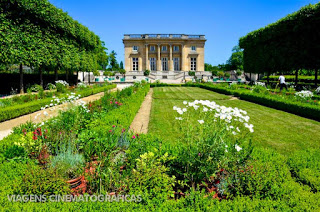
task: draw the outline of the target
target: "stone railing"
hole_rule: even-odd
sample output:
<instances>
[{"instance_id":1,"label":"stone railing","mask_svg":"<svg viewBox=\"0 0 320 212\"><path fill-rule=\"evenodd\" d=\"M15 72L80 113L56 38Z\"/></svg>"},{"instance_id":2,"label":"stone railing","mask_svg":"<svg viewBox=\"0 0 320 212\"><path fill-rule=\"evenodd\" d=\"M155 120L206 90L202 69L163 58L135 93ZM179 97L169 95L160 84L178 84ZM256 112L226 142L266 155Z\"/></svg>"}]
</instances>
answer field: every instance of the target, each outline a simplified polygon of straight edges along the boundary
<instances>
[{"instance_id":1,"label":"stone railing","mask_svg":"<svg viewBox=\"0 0 320 212\"><path fill-rule=\"evenodd\" d=\"M205 40L205 35L196 35L178 34L125 34L124 36L124 40L133 39L188 39L195 40L193 39L200 40Z\"/></svg>"}]
</instances>

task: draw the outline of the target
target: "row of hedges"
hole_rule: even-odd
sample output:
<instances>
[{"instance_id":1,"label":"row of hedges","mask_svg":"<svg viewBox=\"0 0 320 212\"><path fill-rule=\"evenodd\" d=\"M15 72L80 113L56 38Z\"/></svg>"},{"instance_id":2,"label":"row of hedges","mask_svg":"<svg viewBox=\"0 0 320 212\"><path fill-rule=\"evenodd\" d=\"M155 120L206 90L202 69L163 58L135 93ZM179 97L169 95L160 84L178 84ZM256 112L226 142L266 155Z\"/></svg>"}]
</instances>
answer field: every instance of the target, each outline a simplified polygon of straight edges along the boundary
<instances>
[{"instance_id":1,"label":"row of hedges","mask_svg":"<svg viewBox=\"0 0 320 212\"><path fill-rule=\"evenodd\" d=\"M245 100L256 103L273 108L281 110L301 116L319 121L320 121L320 109L318 106L306 104L298 102L293 102L283 99L279 98L276 96L267 96L263 94L253 93L249 91L235 91L229 90L225 88L217 88L216 86L212 85L204 84L200 84L199 87L217 92L222 93L229 95L233 95L242 99Z\"/></svg>"},{"instance_id":2,"label":"row of hedges","mask_svg":"<svg viewBox=\"0 0 320 212\"><path fill-rule=\"evenodd\" d=\"M19 73L15 73L11 74L1 73L0 76L0 95L5 95L10 93L11 89L17 89L19 92L19 77L20 77ZM23 77L24 85L24 92L28 91L27 90L27 87L36 84L40 84L40 79L39 74L24 74ZM48 83L53 83L54 85L55 79L55 75L51 74L50 75L44 74L43 75L43 83L45 87ZM77 83L77 76L75 75L69 75L68 78L68 84L73 85ZM58 77L59 80L66 80L66 75L64 74L59 74Z\"/></svg>"},{"instance_id":3,"label":"row of hedges","mask_svg":"<svg viewBox=\"0 0 320 212\"><path fill-rule=\"evenodd\" d=\"M2 109L0 111L0 122L8 120L24 115L40 110L41 108L42 107L51 103L51 97L50 99L46 99L30 102L24 104L16 105ZM105 91L116 87L116 85L106 85L108 86L92 88L84 90L77 92L77 95L81 94L81 97L84 97Z\"/></svg>"},{"instance_id":4,"label":"row of hedges","mask_svg":"<svg viewBox=\"0 0 320 212\"><path fill-rule=\"evenodd\" d=\"M226 88L220 87L210 84L188 84L176 85L164 84L158 83L160 84L152 84L151 87L174 86L198 87L216 92L228 95L233 95L242 99L245 100L256 103L273 108L281 110L301 116L319 121L320 121L320 108L314 105L297 102L293 102L283 99L279 98L276 96L267 96L263 94L253 93L248 90L239 91L235 90L230 90Z\"/></svg>"},{"instance_id":5,"label":"row of hedges","mask_svg":"<svg viewBox=\"0 0 320 212\"><path fill-rule=\"evenodd\" d=\"M299 76L298 79L299 82L307 82L309 83L314 82L315 78L314 76ZM295 80L295 76L293 75L284 75L286 81L289 82L294 82ZM271 75L270 77L269 75L269 80L272 81L278 81L279 77L280 76L275 76ZM265 76L264 75L263 80L267 80L267 76ZM316 80L319 82L320 82L320 79Z\"/></svg>"}]
</instances>

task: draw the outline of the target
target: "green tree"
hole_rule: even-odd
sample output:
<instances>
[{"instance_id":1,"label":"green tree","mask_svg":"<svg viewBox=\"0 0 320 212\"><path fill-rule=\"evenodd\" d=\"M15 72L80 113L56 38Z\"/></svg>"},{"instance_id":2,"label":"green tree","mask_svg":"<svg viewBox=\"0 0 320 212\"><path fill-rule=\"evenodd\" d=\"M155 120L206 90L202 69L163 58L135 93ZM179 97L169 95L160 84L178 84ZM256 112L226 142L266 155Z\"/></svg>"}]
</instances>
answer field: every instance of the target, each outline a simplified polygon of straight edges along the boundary
<instances>
[{"instance_id":1,"label":"green tree","mask_svg":"<svg viewBox=\"0 0 320 212\"><path fill-rule=\"evenodd\" d=\"M124 69L122 60L120 63L120 69Z\"/></svg>"},{"instance_id":2,"label":"green tree","mask_svg":"<svg viewBox=\"0 0 320 212\"><path fill-rule=\"evenodd\" d=\"M119 65L116 59L116 57L117 53L113 50L112 50L109 56L109 69L113 71L115 70L119 70Z\"/></svg>"},{"instance_id":3,"label":"green tree","mask_svg":"<svg viewBox=\"0 0 320 212\"><path fill-rule=\"evenodd\" d=\"M228 61L226 63L228 70L243 70L243 50L238 46L234 46L232 50L232 54Z\"/></svg>"}]
</instances>

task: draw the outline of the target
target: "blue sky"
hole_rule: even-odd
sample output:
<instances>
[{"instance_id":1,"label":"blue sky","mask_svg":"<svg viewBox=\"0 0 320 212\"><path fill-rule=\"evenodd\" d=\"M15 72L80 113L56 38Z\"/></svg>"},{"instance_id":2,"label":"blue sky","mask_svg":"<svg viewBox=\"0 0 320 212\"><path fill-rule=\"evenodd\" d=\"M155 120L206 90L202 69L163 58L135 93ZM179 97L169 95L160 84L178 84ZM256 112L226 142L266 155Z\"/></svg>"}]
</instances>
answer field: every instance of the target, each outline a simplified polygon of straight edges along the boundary
<instances>
[{"instance_id":1,"label":"blue sky","mask_svg":"<svg viewBox=\"0 0 320 212\"><path fill-rule=\"evenodd\" d=\"M124 34L136 33L137 34L153 33L192 34L205 34L207 40L205 48L205 62L215 65L225 63L231 54L232 47L238 44L239 37L246 35L249 32L274 22L290 13L296 11L307 4L320 2L317 0L210 0L200 0L196 1L184 0L117 0L50 0L51 3L67 12L75 19L100 36L101 40L105 41L108 52L115 50L118 55L118 61L124 60L124 52L122 40Z\"/></svg>"}]
</instances>

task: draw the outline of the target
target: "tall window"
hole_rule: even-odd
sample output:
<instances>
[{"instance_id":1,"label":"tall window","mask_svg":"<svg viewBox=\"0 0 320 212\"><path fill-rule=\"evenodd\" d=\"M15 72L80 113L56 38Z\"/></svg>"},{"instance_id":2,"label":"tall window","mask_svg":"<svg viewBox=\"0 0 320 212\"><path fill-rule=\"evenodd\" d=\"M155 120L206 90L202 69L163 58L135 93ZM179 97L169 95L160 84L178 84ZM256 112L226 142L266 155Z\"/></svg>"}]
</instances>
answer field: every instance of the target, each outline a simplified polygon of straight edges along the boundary
<instances>
[{"instance_id":1,"label":"tall window","mask_svg":"<svg viewBox=\"0 0 320 212\"><path fill-rule=\"evenodd\" d=\"M133 51L138 51L138 46L133 46Z\"/></svg>"},{"instance_id":2,"label":"tall window","mask_svg":"<svg viewBox=\"0 0 320 212\"><path fill-rule=\"evenodd\" d=\"M191 46L191 50L194 51L196 51L196 46Z\"/></svg>"},{"instance_id":3,"label":"tall window","mask_svg":"<svg viewBox=\"0 0 320 212\"><path fill-rule=\"evenodd\" d=\"M179 46L174 46L174 50L175 52L179 51Z\"/></svg>"},{"instance_id":4,"label":"tall window","mask_svg":"<svg viewBox=\"0 0 320 212\"><path fill-rule=\"evenodd\" d=\"M167 51L167 46L162 46L162 51Z\"/></svg>"},{"instance_id":5,"label":"tall window","mask_svg":"<svg viewBox=\"0 0 320 212\"><path fill-rule=\"evenodd\" d=\"M150 58L150 69L151 71L155 71L156 69L156 62L155 58Z\"/></svg>"},{"instance_id":6,"label":"tall window","mask_svg":"<svg viewBox=\"0 0 320 212\"><path fill-rule=\"evenodd\" d=\"M196 58L191 58L191 71L196 71Z\"/></svg>"},{"instance_id":7,"label":"tall window","mask_svg":"<svg viewBox=\"0 0 320 212\"><path fill-rule=\"evenodd\" d=\"M138 58L132 58L133 64L133 71L138 71Z\"/></svg>"},{"instance_id":8,"label":"tall window","mask_svg":"<svg viewBox=\"0 0 320 212\"><path fill-rule=\"evenodd\" d=\"M179 62L179 58L173 58L174 60L174 71L179 71L180 69Z\"/></svg>"},{"instance_id":9,"label":"tall window","mask_svg":"<svg viewBox=\"0 0 320 212\"><path fill-rule=\"evenodd\" d=\"M155 46L150 46L150 51L155 51Z\"/></svg>"},{"instance_id":10,"label":"tall window","mask_svg":"<svg viewBox=\"0 0 320 212\"><path fill-rule=\"evenodd\" d=\"M166 57L162 58L162 71L168 71L168 62Z\"/></svg>"}]
</instances>

